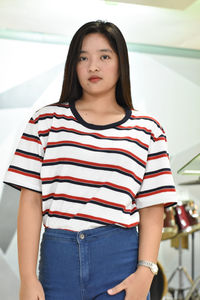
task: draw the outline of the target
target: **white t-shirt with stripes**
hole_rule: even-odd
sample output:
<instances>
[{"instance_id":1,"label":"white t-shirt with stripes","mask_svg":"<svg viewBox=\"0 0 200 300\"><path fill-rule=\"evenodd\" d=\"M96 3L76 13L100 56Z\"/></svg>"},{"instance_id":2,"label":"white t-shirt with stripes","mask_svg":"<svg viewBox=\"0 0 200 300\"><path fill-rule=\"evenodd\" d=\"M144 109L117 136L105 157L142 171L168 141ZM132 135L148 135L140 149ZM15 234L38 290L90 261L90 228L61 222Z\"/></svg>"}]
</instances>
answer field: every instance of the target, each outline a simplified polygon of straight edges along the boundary
<instances>
[{"instance_id":1,"label":"white t-shirt with stripes","mask_svg":"<svg viewBox=\"0 0 200 300\"><path fill-rule=\"evenodd\" d=\"M139 111L127 109L123 120L107 125L96 125L86 122L77 111L74 102L71 103L55 104L44 107L35 112L27 124L5 176L4 182L19 190L23 187L42 193L42 202L43 224L46 227L76 231L90 229L111 224L115 224L127 228L135 226L139 223L139 216L138 209L162 203L167 207L177 202L174 182L170 166L165 132L160 124L155 118Z\"/></svg>"}]
</instances>

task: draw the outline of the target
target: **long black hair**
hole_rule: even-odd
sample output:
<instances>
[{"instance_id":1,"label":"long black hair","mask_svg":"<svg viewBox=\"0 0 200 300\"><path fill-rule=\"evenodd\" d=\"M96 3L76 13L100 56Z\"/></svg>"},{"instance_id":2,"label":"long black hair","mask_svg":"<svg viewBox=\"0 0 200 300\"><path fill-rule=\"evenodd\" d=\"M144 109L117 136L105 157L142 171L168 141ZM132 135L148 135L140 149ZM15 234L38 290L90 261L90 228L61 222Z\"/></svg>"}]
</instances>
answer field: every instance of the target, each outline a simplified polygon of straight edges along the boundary
<instances>
[{"instance_id":1,"label":"long black hair","mask_svg":"<svg viewBox=\"0 0 200 300\"><path fill-rule=\"evenodd\" d=\"M64 75L61 94L58 104L59 103L74 101L82 96L82 88L77 77L76 68L80 51L81 49L83 40L86 35L90 33L100 33L104 35L107 39L111 47L118 57L119 63L119 69L120 75L116 87L116 99L118 104L123 107L133 109L131 94L130 83L129 65L128 54L126 43L124 38L121 32L117 26L112 23L99 20L89 22L80 27L73 37L70 44L64 70Z\"/></svg>"}]
</instances>

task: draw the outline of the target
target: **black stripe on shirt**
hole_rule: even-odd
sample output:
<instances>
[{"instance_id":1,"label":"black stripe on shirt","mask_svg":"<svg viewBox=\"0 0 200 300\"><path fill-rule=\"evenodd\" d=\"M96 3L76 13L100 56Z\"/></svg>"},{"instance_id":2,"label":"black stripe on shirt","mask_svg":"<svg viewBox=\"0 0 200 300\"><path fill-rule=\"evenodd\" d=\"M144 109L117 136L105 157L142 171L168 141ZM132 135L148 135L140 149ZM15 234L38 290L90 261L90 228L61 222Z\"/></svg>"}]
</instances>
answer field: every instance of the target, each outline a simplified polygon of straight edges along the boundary
<instances>
[{"instance_id":1,"label":"black stripe on shirt","mask_svg":"<svg viewBox=\"0 0 200 300\"><path fill-rule=\"evenodd\" d=\"M29 175L29 176L33 175L33 177L37 177L39 180L40 176L40 173L33 171L25 169L12 165L10 165L8 170L11 171L16 171L16 172L21 174L24 175ZM20 172L17 172L18 171Z\"/></svg>"},{"instance_id":2,"label":"black stripe on shirt","mask_svg":"<svg viewBox=\"0 0 200 300\"><path fill-rule=\"evenodd\" d=\"M158 122L158 121L153 118L146 116L139 116L131 115L130 119L135 120L133 119L142 120L147 120L151 122L152 122L158 126L156 127L158 127L163 131L161 132L165 133L163 128Z\"/></svg>"},{"instance_id":3,"label":"black stripe on shirt","mask_svg":"<svg viewBox=\"0 0 200 300\"><path fill-rule=\"evenodd\" d=\"M50 131L53 132L57 133L58 132L71 132L74 134L80 135L93 137L94 138L103 140L103 139L107 140L120 141L126 141L137 144L137 145L146 150L148 150L148 146L146 146L138 140L135 139L135 140L130 137L110 137L105 136L99 133L91 133L83 132L70 128L59 128L51 127ZM45 132L44 133L40 132L40 135L44 136L49 134Z\"/></svg>"},{"instance_id":4,"label":"black stripe on shirt","mask_svg":"<svg viewBox=\"0 0 200 300\"><path fill-rule=\"evenodd\" d=\"M21 154L30 158L31 159L33 157L40 161L44 160L43 159L43 157L37 154L30 152L25 151L20 149L16 149L15 155L16 153L16 155Z\"/></svg>"},{"instance_id":5,"label":"black stripe on shirt","mask_svg":"<svg viewBox=\"0 0 200 300\"><path fill-rule=\"evenodd\" d=\"M41 145L41 142L38 136L33 135L25 133L23 133L22 138L24 137L25 138L32 139L38 141Z\"/></svg>"},{"instance_id":6,"label":"black stripe on shirt","mask_svg":"<svg viewBox=\"0 0 200 300\"><path fill-rule=\"evenodd\" d=\"M163 157L167 157L165 156L169 157L169 153L168 155L167 151L161 151L159 152L148 154L148 158L151 159L156 159L158 156L158 158Z\"/></svg>"},{"instance_id":7,"label":"black stripe on shirt","mask_svg":"<svg viewBox=\"0 0 200 300\"><path fill-rule=\"evenodd\" d=\"M121 211L126 214L131 215L133 215L137 210L138 209L134 209L131 211L127 211L125 207L121 207L107 203L108 204L92 199L94 200L89 200L87 201L83 199L72 199L66 196L54 195L50 195L50 196L41 198L43 201L47 201L52 199L55 200L60 200L73 203L79 203L86 205L84 204L90 203L94 203L96 205L104 207L114 209L112 210L117 210Z\"/></svg>"},{"instance_id":8,"label":"black stripe on shirt","mask_svg":"<svg viewBox=\"0 0 200 300\"><path fill-rule=\"evenodd\" d=\"M146 164L143 163L138 159L134 156L130 154L123 151L123 149L119 150L111 149L97 149L92 147L92 146L81 144L71 143L69 140L69 142L64 141L60 143L49 144L51 143L47 144L46 150L48 148L53 148L67 146L77 147L78 148L83 149L100 152L115 153L126 156L133 160L144 168L145 168Z\"/></svg>"},{"instance_id":9,"label":"black stripe on shirt","mask_svg":"<svg viewBox=\"0 0 200 300\"><path fill-rule=\"evenodd\" d=\"M57 161L51 162L47 162L43 161L42 165L45 166L50 166L62 164L78 166L80 167L93 169L100 170L115 172L117 172L126 176L128 176L132 178L134 180L140 185L142 181L142 178L140 181L131 171L130 174L128 169L127 172L119 169L113 165L113 169L112 167L102 166L101 165L97 166L91 165L90 162L86 163L83 163L71 161L67 161L60 159Z\"/></svg>"},{"instance_id":10,"label":"black stripe on shirt","mask_svg":"<svg viewBox=\"0 0 200 300\"><path fill-rule=\"evenodd\" d=\"M47 179L43 178L42 180L42 184L51 184L55 182L60 182L64 183L65 182L69 182L74 184L79 185L96 188L104 187L121 193L125 193L125 194L129 195L133 202L135 202L134 194L130 191L130 192L124 188L125 189L114 187L113 185L100 182L98 183L100 184L95 184L95 182L86 182L76 181L72 179L68 178L67 179L59 177L55 177L52 179Z\"/></svg>"},{"instance_id":11,"label":"black stripe on shirt","mask_svg":"<svg viewBox=\"0 0 200 300\"><path fill-rule=\"evenodd\" d=\"M175 186L171 185L167 186L160 186L157 188L147 190L139 192L136 197L136 198L148 196L150 194L157 194L157 193L165 191L166 192L175 191Z\"/></svg>"}]
</instances>

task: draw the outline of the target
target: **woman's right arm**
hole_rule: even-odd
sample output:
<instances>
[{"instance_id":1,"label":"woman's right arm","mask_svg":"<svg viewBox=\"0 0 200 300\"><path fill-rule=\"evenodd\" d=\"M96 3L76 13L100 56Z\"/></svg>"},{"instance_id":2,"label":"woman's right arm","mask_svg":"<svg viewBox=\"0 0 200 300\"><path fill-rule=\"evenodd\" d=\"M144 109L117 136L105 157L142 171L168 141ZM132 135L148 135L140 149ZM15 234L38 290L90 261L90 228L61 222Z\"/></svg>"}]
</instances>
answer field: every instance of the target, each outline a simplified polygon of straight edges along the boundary
<instances>
[{"instance_id":1,"label":"woman's right arm","mask_svg":"<svg viewBox=\"0 0 200 300\"><path fill-rule=\"evenodd\" d=\"M20 300L45 300L44 292L41 284L37 277L37 270L36 272L39 248L40 236L42 220L42 198L40 193L32 191L26 188L22 188L20 198L18 213L17 226L17 232L18 254L19 270L21 283L20 288Z\"/></svg>"}]
</instances>

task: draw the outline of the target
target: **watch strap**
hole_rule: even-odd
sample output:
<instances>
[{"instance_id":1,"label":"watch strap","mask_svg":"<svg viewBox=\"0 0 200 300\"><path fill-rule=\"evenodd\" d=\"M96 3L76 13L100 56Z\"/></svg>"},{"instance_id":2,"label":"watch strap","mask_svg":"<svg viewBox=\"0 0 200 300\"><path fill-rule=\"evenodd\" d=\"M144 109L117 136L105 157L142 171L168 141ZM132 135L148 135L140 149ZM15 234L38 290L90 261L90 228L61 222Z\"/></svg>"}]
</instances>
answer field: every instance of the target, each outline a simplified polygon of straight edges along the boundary
<instances>
[{"instance_id":1,"label":"watch strap","mask_svg":"<svg viewBox=\"0 0 200 300\"><path fill-rule=\"evenodd\" d=\"M158 272L158 268L157 264L154 263L150 261L141 260L138 262L138 266L145 266L149 268L150 268L150 269L155 276Z\"/></svg>"}]
</instances>

